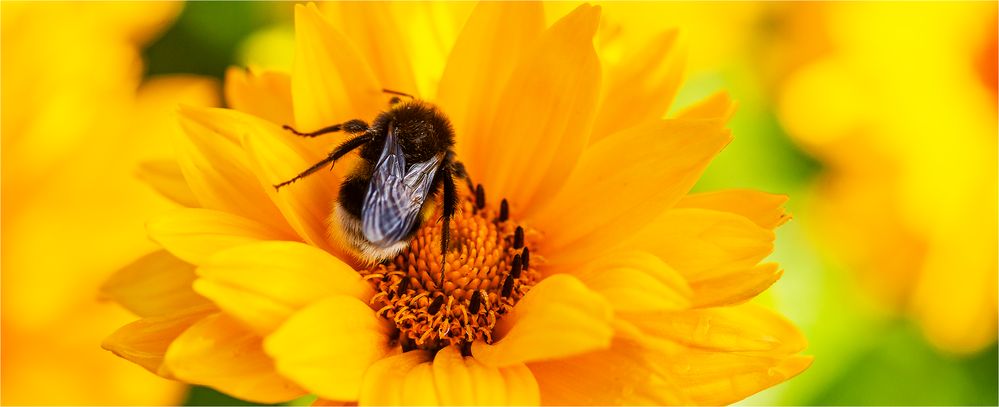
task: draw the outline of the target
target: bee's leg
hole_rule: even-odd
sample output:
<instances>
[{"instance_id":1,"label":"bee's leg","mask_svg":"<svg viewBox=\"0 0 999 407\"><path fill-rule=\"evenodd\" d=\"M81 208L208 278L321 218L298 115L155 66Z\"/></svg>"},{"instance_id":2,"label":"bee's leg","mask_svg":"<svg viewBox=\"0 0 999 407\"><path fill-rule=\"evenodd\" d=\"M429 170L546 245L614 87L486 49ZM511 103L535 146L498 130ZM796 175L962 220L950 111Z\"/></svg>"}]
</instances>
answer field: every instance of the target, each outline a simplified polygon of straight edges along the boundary
<instances>
[{"instance_id":1,"label":"bee's leg","mask_svg":"<svg viewBox=\"0 0 999 407\"><path fill-rule=\"evenodd\" d=\"M453 169L455 177L463 178L465 180L466 184L471 192L475 193L476 188L474 184L470 178L463 163L459 161L453 161Z\"/></svg>"},{"instance_id":2,"label":"bee's leg","mask_svg":"<svg viewBox=\"0 0 999 407\"><path fill-rule=\"evenodd\" d=\"M291 132L296 135L304 137L315 137L326 134L343 130L345 133L352 134L362 133L368 130L369 127L367 123L359 119L355 119L346 122L329 126L312 132L306 133L300 132L288 125L283 125L282 128Z\"/></svg>"},{"instance_id":3,"label":"bee's leg","mask_svg":"<svg viewBox=\"0 0 999 407\"><path fill-rule=\"evenodd\" d=\"M290 184L315 172L329 164L333 163L342 156L370 141L369 134L363 134L346 141L335 149L325 158L310 167L290 180L274 185L275 189L277 190L284 186Z\"/></svg>"},{"instance_id":4,"label":"bee's leg","mask_svg":"<svg viewBox=\"0 0 999 407\"><path fill-rule=\"evenodd\" d=\"M443 291L444 273L444 266L449 245L450 226L451 220L457 209L459 201L458 200L456 188L453 177L453 171L450 166L442 165L441 167L443 182L443 196L442 217L443 223L441 237L441 256L442 254L440 282L437 286Z\"/></svg>"}]
</instances>

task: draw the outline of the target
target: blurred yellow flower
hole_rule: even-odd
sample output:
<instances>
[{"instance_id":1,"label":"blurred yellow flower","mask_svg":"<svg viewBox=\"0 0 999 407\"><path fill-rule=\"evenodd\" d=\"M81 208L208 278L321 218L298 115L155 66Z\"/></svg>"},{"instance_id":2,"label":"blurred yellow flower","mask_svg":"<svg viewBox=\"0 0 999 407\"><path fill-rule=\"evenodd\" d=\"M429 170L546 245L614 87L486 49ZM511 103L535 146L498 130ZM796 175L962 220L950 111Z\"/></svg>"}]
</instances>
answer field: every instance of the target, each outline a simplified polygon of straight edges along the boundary
<instances>
[{"instance_id":1,"label":"blurred yellow flower","mask_svg":"<svg viewBox=\"0 0 999 407\"><path fill-rule=\"evenodd\" d=\"M426 62L444 68L434 97L422 96L445 111L456 129L458 155L488 194L462 194L463 211L456 217L444 288L435 289L440 227L430 221L401 255L385 266L365 267L328 235L327 220L349 160L276 191L272 187L320 160L338 140L302 139L280 129L283 123L310 130L355 118L371 119L388 105L382 84L400 84L406 92L423 92L421 59L376 58L371 52L392 49L390 32L422 29L419 22L369 10L383 5L351 4L370 26L356 37L344 36L315 6L296 6L296 46L293 73L230 69L225 85L230 109L181 108L177 164L186 182L156 180L157 188L191 206L149 220L147 232L162 248L114 276L105 292L145 318L116 330L103 346L161 376L212 387L236 397L259 402L282 402L311 392L324 400L365 404L729 404L801 373L810 363L801 333L778 314L745 302L765 290L782 275L776 263L759 264L773 249L774 229L788 219L782 208L785 197L744 190L687 195L703 170L731 138L725 124L735 107L725 94L715 95L669 119L662 119L679 84L674 34L667 32L604 73L592 42L600 17L600 8L582 5L546 28L539 3L482 3L474 7L446 62Z\"/></svg>"},{"instance_id":2,"label":"blurred yellow flower","mask_svg":"<svg viewBox=\"0 0 999 407\"><path fill-rule=\"evenodd\" d=\"M115 304L98 301L96 292L111 270L152 249L150 243L134 237L145 218L172 206L135 178L137 160L167 154L166 131L170 124L170 108L180 102L201 105L214 105L214 85L202 79L179 77L155 79L141 84L142 63L139 48L171 22L181 8L175 3L50 3L0 2L2 18L2 142L3 225L0 264L2 271L2 402L8 405L50 405L175 404L181 401L183 386L153 377L126 363L120 363L96 346L109 330L134 318Z\"/></svg>"},{"instance_id":3,"label":"blurred yellow flower","mask_svg":"<svg viewBox=\"0 0 999 407\"><path fill-rule=\"evenodd\" d=\"M830 51L795 72L786 82L780 101L780 117L787 130L829 167L816 204L824 237L856 272L857 278L892 305L907 311L921 323L929 341L951 352L974 352L995 341L997 325L997 225L996 4L988 3L823 3L825 21L810 23L827 25Z\"/></svg>"}]
</instances>

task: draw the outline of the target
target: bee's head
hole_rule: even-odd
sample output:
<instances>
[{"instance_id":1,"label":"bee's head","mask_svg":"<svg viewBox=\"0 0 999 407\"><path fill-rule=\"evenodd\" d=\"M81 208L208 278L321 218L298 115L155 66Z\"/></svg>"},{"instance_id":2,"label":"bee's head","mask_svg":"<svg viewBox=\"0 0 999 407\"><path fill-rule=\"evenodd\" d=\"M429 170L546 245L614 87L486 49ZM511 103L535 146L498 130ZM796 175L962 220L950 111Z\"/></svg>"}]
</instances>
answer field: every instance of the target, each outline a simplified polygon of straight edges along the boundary
<instances>
[{"instance_id":1,"label":"bee's head","mask_svg":"<svg viewBox=\"0 0 999 407\"><path fill-rule=\"evenodd\" d=\"M450 149L454 143L454 132L449 120L437 107L431 104L417 100L411 100L396 104L389 111L382 115L387 123L381 128L388 129L390 121L402 149L406 156L406 163L412 163L423 162Z\"/></svg>"}]
</instances>

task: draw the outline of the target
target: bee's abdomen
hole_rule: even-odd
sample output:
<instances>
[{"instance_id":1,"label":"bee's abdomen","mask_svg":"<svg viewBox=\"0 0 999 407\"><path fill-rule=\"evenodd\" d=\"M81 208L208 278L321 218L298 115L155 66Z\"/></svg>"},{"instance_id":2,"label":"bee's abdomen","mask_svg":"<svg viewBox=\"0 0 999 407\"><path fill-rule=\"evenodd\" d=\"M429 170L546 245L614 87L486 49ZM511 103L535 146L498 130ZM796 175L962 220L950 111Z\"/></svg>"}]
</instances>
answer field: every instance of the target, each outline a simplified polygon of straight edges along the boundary
<instances>
[{"instance_id":1,"label":"bee's abdomen","mask_svg":"<svg viewBox=\"0 0 999 407\"><path fill-rule=\"evenodd\" d=\"M362 219L362 208L370 180L370 176L365 177L364 174L359 174L355 173L348 176L341 185L339 193L338 201L342 208L350 215L359 220Z\"/></svg>"},{"instance_id":2,"label":"bee's abdomen","mask_svg":"<svg viewBox=\"0 0 999 407\"><path fill-rule=\"evenodd\" d=\"M371 180L371 175L360 169L347 177L342 184L339 192L338 203L340 207L344 212L343 215L348 216L354 221L356 221L359 229L363 218L363 205ZM418 217L411 228L407 233L403 240L408 240L419 228L422 224L421 219ZM427 196L431 201L436 194L431 193ZM359 235L362 239L364 235Z\"/></svg>"}]
</instances>

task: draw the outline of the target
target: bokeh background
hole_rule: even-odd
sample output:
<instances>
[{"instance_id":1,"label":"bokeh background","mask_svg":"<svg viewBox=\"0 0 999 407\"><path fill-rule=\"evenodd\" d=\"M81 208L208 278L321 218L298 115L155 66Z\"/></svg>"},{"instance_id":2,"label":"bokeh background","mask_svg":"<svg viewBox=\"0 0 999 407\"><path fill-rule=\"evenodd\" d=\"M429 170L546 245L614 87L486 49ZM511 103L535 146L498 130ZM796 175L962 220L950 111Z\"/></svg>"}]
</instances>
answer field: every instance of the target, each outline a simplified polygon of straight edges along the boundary
<instances>
[{"instance_id":1,"label":"bokeh background","mask_svg":"<svg viewBox=\"0 0 999 407\"><path fill-rule=\"evenodd\" d=\"M603 59L610 63L667 28L676 27L687 50L686 79L674 105L682 106L725 88L741 106L730 124L736 139L712 164L696 189L751 188L789 195L793 220L779 229L774 259L785 267L785 276L758 301L778 309L805 331L815 363L799 377L742 402L748 405L997 405L997 99L997 7L995 2L731 3L614 3L606 4L596 43ZM229 66L290 70L293 46L292 3L24 3L0 2L0 49L2 217L0 223L0 289L2 293L2 404L213 405L243 404L208 389L187 387L160 379L98 347L103 337L133 317L98 294L115 288L106 278L153 247L143 236L144 219L171 206L141 180L169 175L157 162L172 155L168 137L176 104L222 105L222 81ZM426 27L437 41L413 51L431 71L439 68L472 3L437 4L424 9L437 19ZM546 4L549 21L576 6L572 3ZM407 16L419 5L385 4L382 11ZM363 21L343 21L345 30L363 30ZM432 88L434 77L417 78L417 87ZM340 5L323 6L335 19Z\"/></svg>"}]
</instances>

